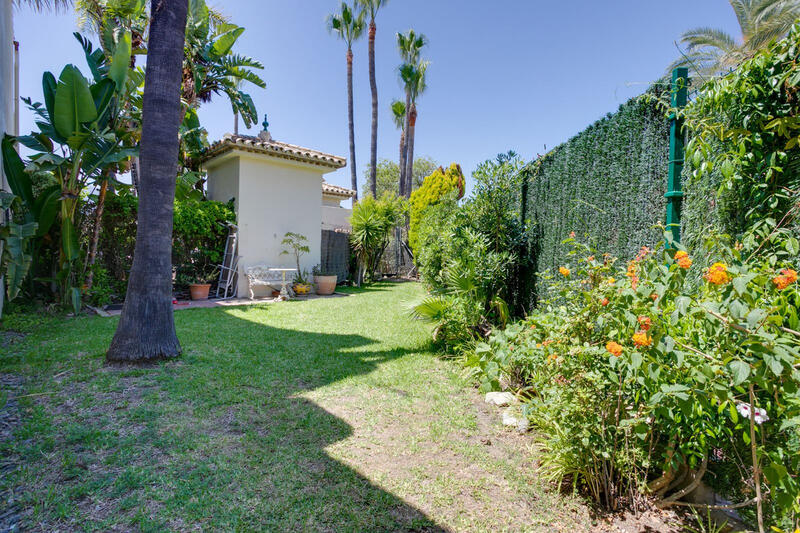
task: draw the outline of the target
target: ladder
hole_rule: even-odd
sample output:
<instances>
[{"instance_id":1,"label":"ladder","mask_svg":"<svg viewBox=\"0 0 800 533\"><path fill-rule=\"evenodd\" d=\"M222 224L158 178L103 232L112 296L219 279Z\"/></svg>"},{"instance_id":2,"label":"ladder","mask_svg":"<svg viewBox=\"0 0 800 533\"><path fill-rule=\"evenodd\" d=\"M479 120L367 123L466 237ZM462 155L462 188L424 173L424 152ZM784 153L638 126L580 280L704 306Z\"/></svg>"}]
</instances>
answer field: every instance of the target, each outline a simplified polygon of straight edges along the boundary
<instances>
[{"instance_id":1,"label":"ladder","mask_svg":"<svg viewBox=\"0 0 800 533\"><path fill-rule=\"evenodd\" d=\"M234 224L228 223L228 232L222 264L219 267L219 277L216 292L216 298L221 299L227 299L234 298L237 293L237 287L236 283L237 277L238 258L237 254L238 250L238 244L237 240L238 234L238 227Z\"/></svg>"}]
</instances>

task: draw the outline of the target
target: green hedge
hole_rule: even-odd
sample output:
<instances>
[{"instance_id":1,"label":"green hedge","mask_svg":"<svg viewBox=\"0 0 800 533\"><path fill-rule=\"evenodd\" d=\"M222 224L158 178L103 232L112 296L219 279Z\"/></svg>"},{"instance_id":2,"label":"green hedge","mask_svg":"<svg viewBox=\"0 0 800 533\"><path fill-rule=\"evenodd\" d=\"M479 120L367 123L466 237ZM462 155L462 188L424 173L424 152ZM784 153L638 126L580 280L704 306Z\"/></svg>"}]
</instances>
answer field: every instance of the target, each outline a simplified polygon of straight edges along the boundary
<instances>
[{"instance_id":1,"label":"green hedge","mask_svg":"<svg viewBox=\"0 0 800 533\"><path fill-rule=\"evenodd\" d=\"M642 245L654 245L664 234L652 226L664 220L666 177L668 161L669 130L666 118L653 99L636 97L623 104L616 113L610 114L530 164L528 168L526 217L534 226L530 252L533 274L556 270L559 266L569 263L568 247L561 243L574 231L577 237L600 250L606 251L618 257L632 257ZM536 281L534 292L542 293L542 281Z\"/></svg>"}]
</instances>

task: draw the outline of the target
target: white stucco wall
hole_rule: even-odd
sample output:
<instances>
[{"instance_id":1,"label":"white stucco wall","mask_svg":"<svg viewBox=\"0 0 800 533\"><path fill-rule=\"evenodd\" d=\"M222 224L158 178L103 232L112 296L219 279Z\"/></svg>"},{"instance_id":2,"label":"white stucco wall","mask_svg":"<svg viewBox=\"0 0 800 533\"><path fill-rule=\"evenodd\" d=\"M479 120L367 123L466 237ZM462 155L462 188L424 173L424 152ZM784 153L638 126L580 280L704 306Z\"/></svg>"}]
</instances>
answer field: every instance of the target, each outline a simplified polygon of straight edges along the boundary
<instances>
[{"instance_id":1,"label":"white stucco wall","mask_svg":"<svg viewBox=\"0 0 800 533\"><path fill-rule=\"evenodd\" d=\"M14 56L13 39L13 19L12 2L4 0L0 2L0 134L8 133L15 134L14 129L14 79L13 60ZM4 175L0 170L0 188L8 190Z\"/></svg>"},{"instance_id":2,"label":"white stucco wall","mask_svg":"<svg viewBox=\"0 0 800 533\"><path fill-rule=\"evenodd\" d=\"M352 229L349 220L353 210L339 206L333 207L324 204L322 207L322 230L332 230L339 229L349 231Z\"/></svg>"},{"instance_id":3,"label":"white stucco wall","mask_svg":"<svg viewBox=\"0 0 800 533\"><path fill-rule=\"evenodd\" d=\"M207 184L207 195L212 200L226 203L233 198L238 208L239 190L239 157L224 159L216 165L207 169L209 173L209 177ZM212 174L215 179L209 179Z\"/></svg>"},{"instance_id":4,"label":"white stucco wall","mask_svg":"<svg viewBox=\"0 0 800 533\"><path fill-rule=\"evenodd\" d=\"M293 162L264 155L241 152L236 152L221 161L212 161L207 165L209 199L227 202L232 196L236 198L237 223L239 230L239 265L238 294L245 297L248 293L248 285L244 270L247 266L262 265L291 268L295 266L294 255L280 255L283 248L281 242L288 231L307 236L310 253L301 256L301 267L310 273L314 265L320 263L321 243L321 232L322 176L326 169L312 165ZM258 286L255 290L256 297L265 296L268 289Z\"/></svg>"}]
</instances>

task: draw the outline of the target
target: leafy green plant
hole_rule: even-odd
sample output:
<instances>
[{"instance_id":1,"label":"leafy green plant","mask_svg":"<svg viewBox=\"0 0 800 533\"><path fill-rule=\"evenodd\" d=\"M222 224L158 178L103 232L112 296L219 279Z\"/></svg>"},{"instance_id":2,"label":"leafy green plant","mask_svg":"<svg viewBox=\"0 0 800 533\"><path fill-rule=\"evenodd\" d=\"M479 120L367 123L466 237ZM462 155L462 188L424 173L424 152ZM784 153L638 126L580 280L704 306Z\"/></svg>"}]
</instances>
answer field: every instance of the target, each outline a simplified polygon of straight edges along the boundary
<instances>
[{"instance_id":1,"label":"leafy green plant","mask_svg":"<svg viewBox=\"0 0 800 533\"><path fill-rule=\"evenodd\" d=\"M173 264L177 272L176 282L179 286L194 283L212 283L219 274L218 266L222 263L229 226L235 222L235 213L232 203L227 204L211 201L176 201L174 209L173 236Z\"/></svg>"},{"instance_id":2,"label":"leafy green plant","mask_svg":"<svg viewBox=\"0 0 800 533\"><path fill-rule=\"evenodd\" d=\"M49 230L54 220L58 222L61 246L56 279L60 283L62 300L71 304L77 313L80 306L79 272L77 268L81 255L76 217L85 186L92 181L100 181L106 170L135 155L137 149L130 145L131 132L121 125L128 110L123 103L138 86L138 80L129 83L129 67L131 52L131 34L123 30L117 36L115 53L109 58L99 51L93 51L90 43L77 34L95 80L91 84L73 64L65 66L58 79L49 71L43 74L44 104L23 99L37 117L38 132L16 138L6 137L3 142L3 167L12 192L21 198L30 216L38 220L38 236L43 237ZM34 197L30 174L47 175L57 183ZM12 146L15 141L34 151L27 168Z\"/></svg>"},{"instance_id":3,"label":"leafy green plant","mask_svg":"<svg viewBox=\"0 0 800 533\"><path fill-rule=\"evenodd\" d=\"M441 167L425 178L421 186L416 190L412 192L409 201L409 243L414 254L417 255L419 248L418 235L420 223L425 211L428 207L437 203L451 191L457 191L457 200L464 196L465 180L459 165L453 162L447 170Z\"/></svg>"},{"instance_id":4,"label":"leafy green plant","mask_svg":"<svg viewBox=\"0 0 800 533\"><path fill-rule=\"evenodd\" d=\"M369 195L354 205L350 221L352 229L350 241L358 263L358 272L355 283L360 286L365 279L372 279L377 269L379 261L389 242L392 230L400 221L405 211L405 202L393 193L386 193L379 200Z\"/></svg>"},{"instance_id":5,"label":"leafy green plant","mask_svg":"<svg viewBox=\"0 0 800 533\"><path fill-rule=\"evenodd\" d=\"M287 232L284 237L281 243L285 248L281 251L281 255L287 255L291 254L295 256L297 273L293 281L299 284L305 284L308 276L306 271L301 270L300 265L300 257L304 254L309 253L310 249L308 245L308 239L303 235L292 232Z\"/></svg>"}]
</instances>

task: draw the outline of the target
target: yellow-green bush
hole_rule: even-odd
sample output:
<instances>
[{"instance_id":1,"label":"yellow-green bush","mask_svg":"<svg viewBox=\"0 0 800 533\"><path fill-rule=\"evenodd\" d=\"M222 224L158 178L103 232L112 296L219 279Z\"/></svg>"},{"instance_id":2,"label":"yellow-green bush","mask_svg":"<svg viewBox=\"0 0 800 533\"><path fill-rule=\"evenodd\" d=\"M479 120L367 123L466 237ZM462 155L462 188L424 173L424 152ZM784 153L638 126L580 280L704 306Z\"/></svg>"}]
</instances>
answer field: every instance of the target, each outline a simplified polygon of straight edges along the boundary
<instances>
[{"instance_id":1,"label":"yellow-green bush","mask_svg":"<svg viewBox=\"0 0 800 533\"><path fill-rule=\"evenodd\" d=\"M410 197L410 218L409 243L416 257L419 247L419 226L426 208L437 203L446 195L452 191L457 191L457 200L464 196L465 182L461 167L453 162L447 170L440 167L424 179L422 186L412 193Z\"/></svg>"}]
</instances>

